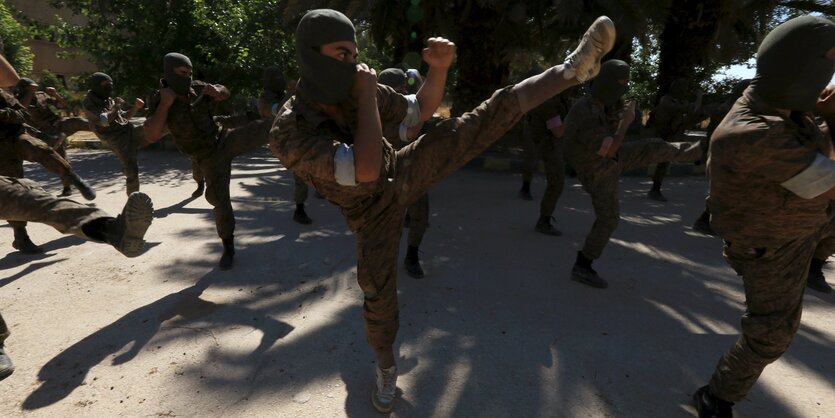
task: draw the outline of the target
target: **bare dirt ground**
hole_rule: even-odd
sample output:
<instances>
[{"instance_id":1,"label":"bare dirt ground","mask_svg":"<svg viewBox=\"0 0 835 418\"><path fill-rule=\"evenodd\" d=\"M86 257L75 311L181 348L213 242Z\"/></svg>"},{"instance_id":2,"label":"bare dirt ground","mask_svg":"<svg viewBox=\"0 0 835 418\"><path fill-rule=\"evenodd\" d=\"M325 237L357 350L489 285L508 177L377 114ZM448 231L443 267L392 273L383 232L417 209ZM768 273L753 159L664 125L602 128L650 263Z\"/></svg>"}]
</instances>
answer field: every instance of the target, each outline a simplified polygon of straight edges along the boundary
<instances>
[{"instance_id":1,"label":"bare dirt ground","mask_svg":"<svg viewBox=\"0 0 835 418\"><path fill-rule=\"evenodd\" d=\"M30 235L48 251L42 256L25 256L11 250L11 229L0 226L0 308L13 333L5 344L18 370L0 385L0 416L95 416L374 417L369 398L374 366L361 323L361 294L355 282L355 240L335 207L311 196L308 212L316 223L308 228L292 223L292 178L265 150L237 159L231 185L237 220L237 265L230 273L215 269L221 250L208 203L193 198L188 159L174 152L152 151L140 155L143 189L154 198L156 218L148 233L148 253L128 260L109 247L62 235L44 225L30 225ZM736 339L743 298L741 282L722 259L720 241L691 231L689 226L702 209L706 180L696 177L668 179L666 205L644 199L647 179L629 178L622 181L623 221L596 269L611 282L608 290L591 289L568 279L577 250L593 220L589 199L571 178L555 215L564 236L556 238L533 233L539 203L518 200L519 175L462 169L430 192L432 223L422 247L427 278L413 281L400 269L401 326L398 341L401 395L392 417L692 417L691 393L707 381L719 356ZM749 397L735 408L739 417L835 417L834 295L806 294L803 324L788 354L767 369ZM107 151L71 151L74 168L100 191L95 204L115 215L125 200L122 175L115 157ZM27 173L53 191L61 189L54 176L28 164ZM541 196L542 180L537 178L534 193Z\"/></svg>"}]
</instances>

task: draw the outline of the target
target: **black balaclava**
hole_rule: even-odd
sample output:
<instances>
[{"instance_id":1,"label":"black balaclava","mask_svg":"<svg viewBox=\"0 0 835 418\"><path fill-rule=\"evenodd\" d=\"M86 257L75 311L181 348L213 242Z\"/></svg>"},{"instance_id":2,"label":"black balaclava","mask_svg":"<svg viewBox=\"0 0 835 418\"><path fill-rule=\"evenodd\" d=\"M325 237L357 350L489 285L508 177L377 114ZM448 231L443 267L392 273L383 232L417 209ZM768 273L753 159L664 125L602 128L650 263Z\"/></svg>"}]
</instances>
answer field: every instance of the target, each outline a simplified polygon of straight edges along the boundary
<instances>
[{"instance_id":1,"label":"black balaclava","mask_svg":"<svg viewBox=\"0 0 835 418\"><path fill-rule=\"evenodd\" d=\"M286 83L283 73L279 67L275 66L271 66L264 69L262 79L262 87L266 90L276 94L276 95L283 96L284 94Z\"/></svg>"},{"instance_id":2,"label":"black balaclava","mask_svg":"<svg viewBox=\"0 0 835 418\"><path fill-rule=\"evenodd\" d=\"M391 87L396 90L400 89L401 90L405 91L406 87L407 80L407 76L405 72L398 68L388 68L379 73L378 78L378 83Z\"/></svg>"},{"instance_id":3,"label":"black balaclava","mask_svg":"<svg viewBox=\"0 0 835 418\"><path fill-rule=\"evenodd\" d=\"M593 81L591 85L591 92L592 96L607 106L611 106L617 103L620 99L628 90L628 85L622 85L618 80L629 80L630 76L630 67L626 62L612 59L607 61L602 64L598 75Z\"/></svg>"},{"instance_id":4,"label":"black balaclava","mask_svg":"<svg viewBox=\"0 0 835 418\"><path fill-rule=\"evenodd\" d=\"M183 96L188 95L192 81L192 76L183 76L176 73L175 69L182 66L193 68L190 60L187 56L177 53L169 53L164 56L164 79L169 87L176 93Z\"/></svg>"},{"instance_id":5,"label":"black balaclava","mask_svg":"<svg viewBox=\"0 0 835 418\"><path fill-rule=\"evenodd\" d=\"M33 80L29 78L22 77L15 86L13 90L15 95L18 99L22 98L26 93L28 89L31 85L36 85L37 83Z\"/></svg>"},{"instance_id":6,"label":"black balaclava","mask_svg":"<svg viewBox=\"0 0 835 418\"><path fill-rule=\"evenodd\" d=\"M101 99L105 99L109 98L112 92L113 87L113 83L112 78L108 75L102 72L96 72L91 75L88 82L88 86L90 91ZM111 83L108 85L101 85L103 81L108 81Z\"/></svg>"},{"instance_id":7,"label":"black balaclava","mask_svg":"<svg viewBox=\"0 0 835 418\"><path fill-rule=\"evenodd\" d=\"M353 84L356 72L356 64L340 61L319 53L319 48L325 44L341 41L350 41L356 43L356 33L352 22L343 14L337 11L328 9L318 9L307 12L299 23L296 32L296 51L300 77L299 90L304 92L314 101L324 104L335 104L347 101Z\"/></svg>"},{"instance_id":8,"label":"black balaclava","mask_svg":"<svg viewBox=\"0 0 835 418\"><path fill-rule=\"evenodd\" d=\"M689 84L687 78L676 78L671 84L669 90L669 94L674 98L678 100L686 100L688 93L688 86Z\"/></svg>"},{"instance_id":9,"label":"black balaclava","mask_svg":"<svg viewBox=\"0 0 835 418\"><path fill-rule=\"evenodd\" d=\"M760 45L757 54L757 72L751 83L752 90L766 103L776 108L798 111L812 111L822 90L827 86L835 71L835 61L826 59L825 55L829 49L835 47L835 23L824 18L811 16L800 16L779 25L768 34Z\"/></svg>"}]
</instances>

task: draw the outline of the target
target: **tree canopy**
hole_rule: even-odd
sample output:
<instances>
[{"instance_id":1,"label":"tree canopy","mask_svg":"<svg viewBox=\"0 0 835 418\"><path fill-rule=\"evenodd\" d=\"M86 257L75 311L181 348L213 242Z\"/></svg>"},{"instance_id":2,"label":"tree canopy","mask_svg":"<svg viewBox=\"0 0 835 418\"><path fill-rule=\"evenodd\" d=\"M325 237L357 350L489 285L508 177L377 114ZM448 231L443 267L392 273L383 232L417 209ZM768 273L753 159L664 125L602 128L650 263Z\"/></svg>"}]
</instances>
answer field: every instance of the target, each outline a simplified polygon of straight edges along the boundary
<instances>
[{"instance_id":1,"label":"tree canopy","mask_svg":"<svg viewBox=\"0 0 835 418\"><path fill-rule=\"evenodd\" d=\"M651 3L631 0L534 0L530 1L462 0L154 0L56 0L51 3L87 17L87 24L78 26L62 22L52 29L61 45L79 48L115 79L118 92L146 95L157 86L163 54L177 51L191 57L197 77L226 84L234 93L252 95L258 90L262 68L278 64L290 78L296 75L293 33L298 20L308 9L325 7L340 10L353 19L357 25L361 59L380 69L391 66L421 67L420 53L428 36L446 36L458 44L458 55L450 76L454 113L473 107L495 89L516 80L533 68L542 68L561 62L594 17L605 14L613 18L618 29L618 40L609 57L622 59L633 64L633 94L647 108L664 92L672 79L687 75L693 87L711 88L712 78L721 66L746 61L754 55L757 45L770 28L796 14L815 12L831 17L835 8L828 0L663 0Z\"/></svg>"},{"instance_id":2,"label":"tree canopy","mask_svg":"<svg viewBox=\"0 0 835 418\"><path fill-rule=\"evenodd\" d=\"M277 8L279 0L148 0L144 1L122 0L68 0L51 2L54 7L65 7L87 18L87 25L72 25L64 21L58 24L59 42L64 46L76 47L86 52L101 69L113 77L118 91L144 96L157 87L162 73L162 57L168 52L180 52L190 57L199 78L222 83L236 93L253 94L260 88L261 73L264 67L277 64L289 75L295 74L294 51Z\"/></svg>"},{"instance_id":3,"label":"tree canopy","mask_svg":"<svg viewBox=\"0 0 835 418\"><path fill-rule=\"evenodd\" d=\"M27 74L32 71L34 57L29 47L24 43L31 38L31 34L13 15L11 10L6 4L5 0L0 0L0 45L3 54L17 71L22 74Z\"/></svg>"}]
</instances>

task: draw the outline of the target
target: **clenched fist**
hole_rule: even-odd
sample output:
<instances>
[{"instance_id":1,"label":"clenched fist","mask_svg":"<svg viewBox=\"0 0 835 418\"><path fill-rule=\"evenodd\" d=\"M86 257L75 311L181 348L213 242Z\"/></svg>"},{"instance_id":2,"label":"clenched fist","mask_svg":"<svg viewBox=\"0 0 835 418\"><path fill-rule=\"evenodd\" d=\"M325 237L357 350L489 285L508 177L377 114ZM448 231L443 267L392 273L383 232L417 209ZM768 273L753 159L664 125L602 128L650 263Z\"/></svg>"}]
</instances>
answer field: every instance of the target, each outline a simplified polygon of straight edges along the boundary
<instances>
[{"instance_id":1,"label":"clenched fist","mask_svg":"<svg viewBox=\"0 0 835 418\"><path fill-rule=\"evenodd\" d=\"M451 64L454 58L456 48L455 44L447 39L440 37L432 37L427 40L427 47L422 51L423 59L429 66L441 68L448 68Z\"/></svg>"}]
</instances>

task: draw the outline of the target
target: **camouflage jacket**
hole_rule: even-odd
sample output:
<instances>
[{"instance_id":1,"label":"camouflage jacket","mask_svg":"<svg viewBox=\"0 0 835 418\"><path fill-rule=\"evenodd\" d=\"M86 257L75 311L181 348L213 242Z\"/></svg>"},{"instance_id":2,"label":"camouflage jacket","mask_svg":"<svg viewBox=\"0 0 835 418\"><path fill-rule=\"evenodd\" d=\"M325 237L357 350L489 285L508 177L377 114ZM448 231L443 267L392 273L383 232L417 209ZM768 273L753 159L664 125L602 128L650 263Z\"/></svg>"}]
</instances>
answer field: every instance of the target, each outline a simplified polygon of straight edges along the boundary
<instances>
[{"instance_id":1,"label":"camouflage jacket","mask_svg":"<svg viewBox=\"0 0 835 418\"><path fill-rule=\"evenodd\" d=\"M57 100L43 92L39 91L34 93L34 96L27 110L28 112L27 123L37 129L42 130L47 129L61 118L51 110L50 105L58 106L58 101Z\"/></svg>"},{"instance_id":2,"label":"camouflage jacket","mask_svg":"<svg viewBox=\"0 0 835 418\"><path fill-rule=\"evenodd\" d=\"M353 186L339 184L337 180L336 154L352 146L357 126L357 108L351 104L342 107L346 125L340 125L321 111L299 90L286 104L275 120L270 135L270 147L285 167L291 170L321 193L330 201L339 206L347 219L349 228L356 231L370 218L374 216L369 210L383 194L392 196L392 183L389 179L394 177L395 150L385 136L382 142L383 155L379 178L374 182L358 183ZM383 127L399 124L407 114L408 100L388 86L378 85L377 102L381 122Z\"/></svg>"},{"instance_id":3,"label":"camouflage jacket","mask_svg":"<svg viewBox=\"0 0 835 418\"><path fill-rule=\"evenodd\" d=\"M205 158L213 152L216 146L220 131L220 125L214 121L211 106L214 100L202 93L204 88L208 83L196 80L191 83L191 90L186 98L177 97L169 109L167 117L167 126L172 135L176 147L182 152L194 158ZM161 98L160 92L156 91L149 104L149 114L153 115L159 105Z\"/></svg>"},{"instance_id":4,"label":"camouflage jacket","mask_svg":"<svg viewBox=\"0 0 835 418\"><path fill-rule=\"evenodd\" d=\"M789 241L811 235L828 221L830 201L816 192L804 198L789 189L786 182L791 179L801 179L805 184L800 187L814 186L821 193L835 185L835 169L828 168L835 154L829 132L816 124L808 113L794 118L784 118L757 97L750 87L735 104L717 128L712 137L708 166L710 189L708 204L711 214L711 225L723 239L752 248L777 248Z\"/></svg>"},{"instance_id":5,"label":"camouflage jacket","mask_svg":"<svg viewBox=\"0 0 835 418\"><path fill-rule=\"evenodd\" d=\"M126 112L120 109L111 122L107 119L116 106L116 101L112 98L102 99L89 91L82 102L82 107L93 131L104 138L108 138L119 135L124 132L129 131L130 128L129 121L125 118Z\"/></svg>"},{"instance_id":6,"label":"camouflage jacket","mask_svg":"<svg viewBox=\"0 0 835 418\"><path fill-rule=\"evenodd\" d=\"M547 100L527 113L524 118L526 136L530 134L535 142L545 139L554 139L553 134L549 128L549 120L553 124L557 117L564 122L570 106L567 100L558 95Z\"/></svg>"},{"instance_id":7,"label":"camouflage jacket","mask_svg":"<svg viewBox=\"0 0 835 418\"><path fill-rule=\"evenodd\" d=\"M575 165L581 165L598 162L602 158L597 154L605 138L614 136L622 115L623 103L620 102L609 108L594 100L590 95L586 95L577 101L571 108L565 118L564 124L565 146L565 154L568 161Z\"/></svg>"}]
</instances>

